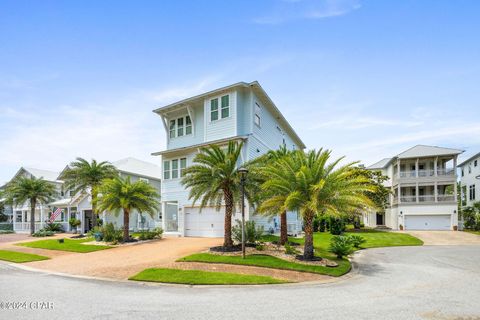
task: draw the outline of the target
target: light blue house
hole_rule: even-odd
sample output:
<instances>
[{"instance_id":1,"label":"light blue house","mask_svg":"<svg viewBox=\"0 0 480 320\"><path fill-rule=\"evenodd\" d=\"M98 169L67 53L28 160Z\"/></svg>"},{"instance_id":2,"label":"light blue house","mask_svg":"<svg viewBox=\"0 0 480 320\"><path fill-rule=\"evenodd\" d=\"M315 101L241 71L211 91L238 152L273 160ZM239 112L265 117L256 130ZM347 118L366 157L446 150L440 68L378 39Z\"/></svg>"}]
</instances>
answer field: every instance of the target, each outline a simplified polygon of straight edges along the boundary
<instances>
[{"instance_id":1,"label":"light blue house","mask_svg":"<svg viewBox=\"0 0 480 320\"><path fill-rule=\"evenodd\" d=\"M182 169L191 165L194 157L200 147L212 144L225 144L231 141L243 141L244 145L241 155L241 161L246 162L284 144L289 149L305 149L304 144L257 81L249 83L241 82L180 101L154 110L161 118L167 134L167 150L153 153L162 158L163 178L161 192L163 218L162 224L166 234L175 234L183 236L222 237L224 229L224 210L216 211L213 207L199 210L198 203L194 204L188 198L189 192L180 183ZM252 207L246 209L246 218L255 221L267 231L278 231L280 226L279 217L269 218L256 214ZM301 222L296 213L290 212L288 216L288 233L296 234L301 231ZM240 212L236 208L232 221L240 218Z\"/></svg>"}]
</instances>

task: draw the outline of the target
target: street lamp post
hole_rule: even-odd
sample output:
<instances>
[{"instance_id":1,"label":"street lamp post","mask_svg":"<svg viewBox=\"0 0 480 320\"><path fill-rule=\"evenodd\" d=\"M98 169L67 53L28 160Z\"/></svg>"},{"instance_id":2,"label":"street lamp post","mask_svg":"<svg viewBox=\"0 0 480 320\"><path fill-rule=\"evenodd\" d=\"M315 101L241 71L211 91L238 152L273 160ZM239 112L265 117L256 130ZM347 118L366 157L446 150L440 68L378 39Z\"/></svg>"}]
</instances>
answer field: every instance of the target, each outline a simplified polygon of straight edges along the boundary
<instances>
[{"instance_id":1,"label":"street lamp post","mask_svg":"<svg viewBox=\"0 0 480 320\"><path fill-rule=\"evenodd\" d=\"M245 196L245 187L246 175L248 174L248 170L247 169L242 167L243 168L238 169L239 174L240 172L241 178L240 182L241 190L241 204L242 224L242 229L241 227L242 233L242 258L245 259L245 200L244 202Z\"/></svg>"}]
</instances>

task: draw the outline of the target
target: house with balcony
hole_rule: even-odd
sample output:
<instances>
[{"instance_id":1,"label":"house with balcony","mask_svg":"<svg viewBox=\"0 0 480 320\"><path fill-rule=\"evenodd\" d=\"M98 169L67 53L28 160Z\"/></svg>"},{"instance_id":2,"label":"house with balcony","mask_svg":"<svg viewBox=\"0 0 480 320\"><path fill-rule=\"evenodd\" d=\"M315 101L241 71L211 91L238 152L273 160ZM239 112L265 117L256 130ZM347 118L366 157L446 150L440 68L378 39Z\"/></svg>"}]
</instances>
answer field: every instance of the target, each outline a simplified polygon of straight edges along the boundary
<instances>
[{"instance_id":1,"label":"house with balcony","mask_svg":"<svg viewBox=\"0 0 480 320\"><path fill-rule=\"evenodd\" d=\"M457 202L457 157L464 151L455 149L422 145L417 145L391 158L384 159L366 168L370 170L380 171L389 178L384 184L391 192L388 201L388 206L384 212L372 211L364 214L364 224L370 227L385 227L397 230L455 230L458 225Z\"/></svg>"},{"instance_id":2,"label":"house with balcony","mask_svg":"<svg viewBox=\"0 0 480 320\"><path fill-rule=\"evenodd\" d=\"M199 148L213 144L226 145L230 141L244 142L239 167L244 163L283 145L292 150L305 148L304 144L259 83L255 81L250 83L241 82L205 93L158 108L154 112L160 116L167 136L166 149L152 154L161 157L163 176L161 193L163 218L162 223L165 233L182 236L215 237L222 237L224 232L224 207L219 212L213 207L199 209L199 203L193 203L189 198L189 190L185 189L180 182L182 175L182 170L191 165L195 156L199 152ZM254 221L259 225L263 226L265 231L278 232L280 225L279 217L270 218L256 214L254 207L246 205L246 218ZM288 212L287 217L289 233L296 234L300 232L302 223L296 212ZM240 211L236 207L232 221L240 218Z\"/></svg>"},{"instance_id":3,"label":"house with balcony","mask_svg":"<svg viewBox=\"0 0 480 320\"><path fill-rule=\"evenodd\" d=\"M480 202L480 153L478 153L458 164L461 174L460 180L461 188L462 206L472 206L476 202Z\"/></svg>"},{"instance_id":4,"label":"house with balcony","mask_svg":"<svg viewBox=\"0 0 480 320\"><path fill-rule=\"evenodd\" d=\"M87 232L92 228L93 217L90 190L76 192L65 189L63 180L61 180L63 171L59 172L23 167L15 174L12 180L20 176L32 177L45 180L55 185L57 193L55 200L48 204L38 203L35 212L35 230L37 231L45 227L52 213L60 207L61 213L56 217L55 222L61 224L63 229L68 232L70 231L69 218L75 218L80 220L81 224L77 231L84 233ZM112 163L116 167L119 172L120 177L129 177L133 181L142 180L150 184L156 188L160 195L161 175L161 168L154 164L129 157ZM28 202L24 204L12 206L13 220L13 231L20 233L26 233L30 232L30 207ZM130 230L150 229L161 225L162 215L159 207L157 213L152 217L146 214L135 212L131 213L130 224ZM112 213L104 212L98 215L105 223L112 222L119 228L123 226L123 220L121 215L116 216Z\"/></svg>"}]
</instances>

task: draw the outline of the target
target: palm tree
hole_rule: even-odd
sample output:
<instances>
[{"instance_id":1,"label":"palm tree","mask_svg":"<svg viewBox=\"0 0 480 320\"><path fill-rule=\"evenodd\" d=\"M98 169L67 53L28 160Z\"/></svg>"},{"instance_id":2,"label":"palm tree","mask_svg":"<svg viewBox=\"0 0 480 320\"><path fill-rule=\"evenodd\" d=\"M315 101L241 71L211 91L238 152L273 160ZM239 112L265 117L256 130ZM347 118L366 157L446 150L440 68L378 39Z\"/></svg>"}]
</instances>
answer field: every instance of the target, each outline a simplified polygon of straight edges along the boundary
<instances>
[{"instance_id":1,"label":"palm tree","mask_svg":"<svg viewBox=\"0 0 480 320\"><path fill-rule=\"evenodd\" d=\"M189 199L193 199L193 204L200 199L200 208L207 206L214 206L218 211L224 202L225 206L224 233L224 247L231 247L233 244L231 233L231 223L234 206L239 203L240 197L240 175L238 171L240 155L242 149L243 143L239 143L230 141L226 149L216 145L211 145L206 147L200 148L200 152L195 156L193 165L185 169L181 184L190 189L189 195ZM254 203L254 179L247 179L245 187L246 191L246 196L250 203Z\"/></svg>"},{"instance_id":2,"label":"palm tree","mask_svg":"<svg viewBox=\"0 0 480 320\"><path fill-rule=\"evenodd\" d=\"M289 156L278 160L275 165L268 167L265 171L268 180L262 185L262 189L267 190L271 188L282 190L287 194L283 201L274 196L262 203L261 210L267 210L271 207L281 206L284 210L298 210L303 217L305 234L304 249L304 259L309 260L314 257L313 236L313 220L316 214L319 213L338 216L343 213L348 213L356 210L375 206L366 193L376 190L369 179L363 175L358 175L353 162L337 168L343 157L328 164L331 152L327 150L319 150L306 153L298 151Z\"/></svg>"},{"instance_id":3,"label":"palm tree","mask_svg":"<svg viewBox=\"0 0 480 320\"><path fill-rule=\"evenodd\" d=\"M99 162L93 159L90 164L86 159L78 157L75 161L71 163L60 178L65 181L65 189L75 191L73 192L85 191L89 188L91 190L93 219L92 223L92 227L96 226L96 220L97 208L96 208L98 196L98 189L103 180L116 177L118 173L117 169L107 161Z\"/></svg>"},{"instance_id":4,"label":"palm tree","mask_svg":"<svg viewBox=\"0 0 480 320\"><path fill-rule=\"evenodd\" d=\"M98 200L98 209L101 211L106 211L111 212L118 216L121 210L123 213L123 238L124 242L129 241L129 226L130 214L135 210L141 213L146 213L153 217L157 211L160 204L158 200L159 196L155 188L144 181L139 180L132 183L129 176L125 179L118 177L111 179L105 179L99 189L101 195Z\"/></svg>"},{"instance_id":5,"label":"palm tree","mask_svg":"<svg viewBox=\"0 0 480 320\"><path fill-rule=\"evenodd\" d=\"M260 202L264 199L271 199L268 209L264 205L262 213L276 216L280 211L280 244L283 245L288 242L287 212L283 205L285 198L288 194L288 190L283 189L272 186L268 190L264 190L259 196ZM275 165L278 160L291 155L292 151L288 150L283 143L278 150L271 150L259 159L260 164L256 166L254 165L254 170L258 168L258 173L254 171L254 176L260 177L261 183L265 182L269 177L263 177L264 168L270 166Z\"/></svg>"},{"instance_id":6,"label":"palm tree","mask_svg":"<svg viewBox=\"0 0 480 320\"><path fill-rule=\"evenodd\" d=\"M38 179L34 177L29 178L25 177L19 177L14 180L6 187L5 194L7 199L7 203L18 205L22 205L29 200L30 206L30 232L31 234L35 233L35 209L38 203L46 204L52 201L57 192L54 185L40 178Z\"/></svg>"}]
</instances>

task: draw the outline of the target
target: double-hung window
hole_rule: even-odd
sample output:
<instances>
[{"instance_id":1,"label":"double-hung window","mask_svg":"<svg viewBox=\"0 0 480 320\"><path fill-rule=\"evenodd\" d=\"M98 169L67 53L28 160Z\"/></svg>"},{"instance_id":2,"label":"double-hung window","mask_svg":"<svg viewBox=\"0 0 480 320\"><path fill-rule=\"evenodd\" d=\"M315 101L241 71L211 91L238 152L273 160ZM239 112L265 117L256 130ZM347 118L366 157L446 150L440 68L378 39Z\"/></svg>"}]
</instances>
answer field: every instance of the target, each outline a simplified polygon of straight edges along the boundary
<instances>
[{"instance_id":1,"label":"double-hung window","mask_svg":"<svg viewBox=\"0 0 480 320\"><path fill-rule=\"evenodd\" d=\"M187 135L192 134L192 124L190 116L186 116L185 119L185 134Z\"/></svg>"},{"instance_id":2,"label":"double-hung window","mask_svg":"<svg viewBox=\"0 0 480 320\"><path fill-rule=\"evenodd\" d=\"M170 165L170 161L164 161L163 164L164 175L163 175L165 180L170 179L170 171L171 173Z\"/></svg>"},{"instance_id":3,"label":"double-hung window","mask_svg":"<svg viewBox=\"0 0 480 320\"><path fill-rule=\"evenodd\" d=\"M229 95L225 95L219 98L215 98L210 100L210 121L215 121L220 119L227 118L230 116L230 110ZM220 101L220 106L219 104Z\"/></svg>"},{"instance_id":4,"label":"double-hung window","mask_svg":"<svg viewBox=\"0 0 480 320\"><path fill-rule=\"evenodd\" d=\"M174 120L170 120L169 134L170 138L173 138L177 135L175 134L176 128L176 121Z\"/></svg>"},{"instance_id":5,"label":"double-hung window","mask_svg":"<svg viewBox=\"0 0 480 320\"><path fill-rule=\"evenodd\" d=\"M187 166L187 159L185 158L179 158L181 159L176 159L168 160L164 161L164 167L163 172L164 180L172 179L176 179L180 177L184 176L184 172Z\"/></svg>"},{"instance_id":6,"label":"double-hung window","mask_svg":"<svg viewBox=\"0 0 480 320\"><path fill-rule=\"evenodd\" d=\"M169 136L170 138L181 137L185 135L188 135L192 134L193 130L192 122L190 116L186 116L175 119L170 120L169 125Z\"/></svg>"},{"instance_id":7,"label":"double-hung window","mask_svg":"<svg viewBox=\"0 0 480 320\"><path fill-rule=\"evenodd\" d=\"M470 185L469 188L469 199L471 200L475 200L475 185Z\"/></svg>"},{"instance_id":8,"label":"double-hung window","mask_svg":"<svg viewBox=\"0 0 480 320\"><path fill-rule=\"evenodd\" d=\"M178 118L177 121L177 136L180 137L184 135L184 118Z\"/></svg>"},{"instance_id":9,"label":"double-hung window","mask_svg":"<svg viewBox=\"0 0 480 320\"><path fill-rule=\"evenodd\" d=\"M172 179L174 179L178 178L178 164L179 160L177 159L173 160L172 161L172 175L171 173Z\"/></svg>"}]
</instances>

